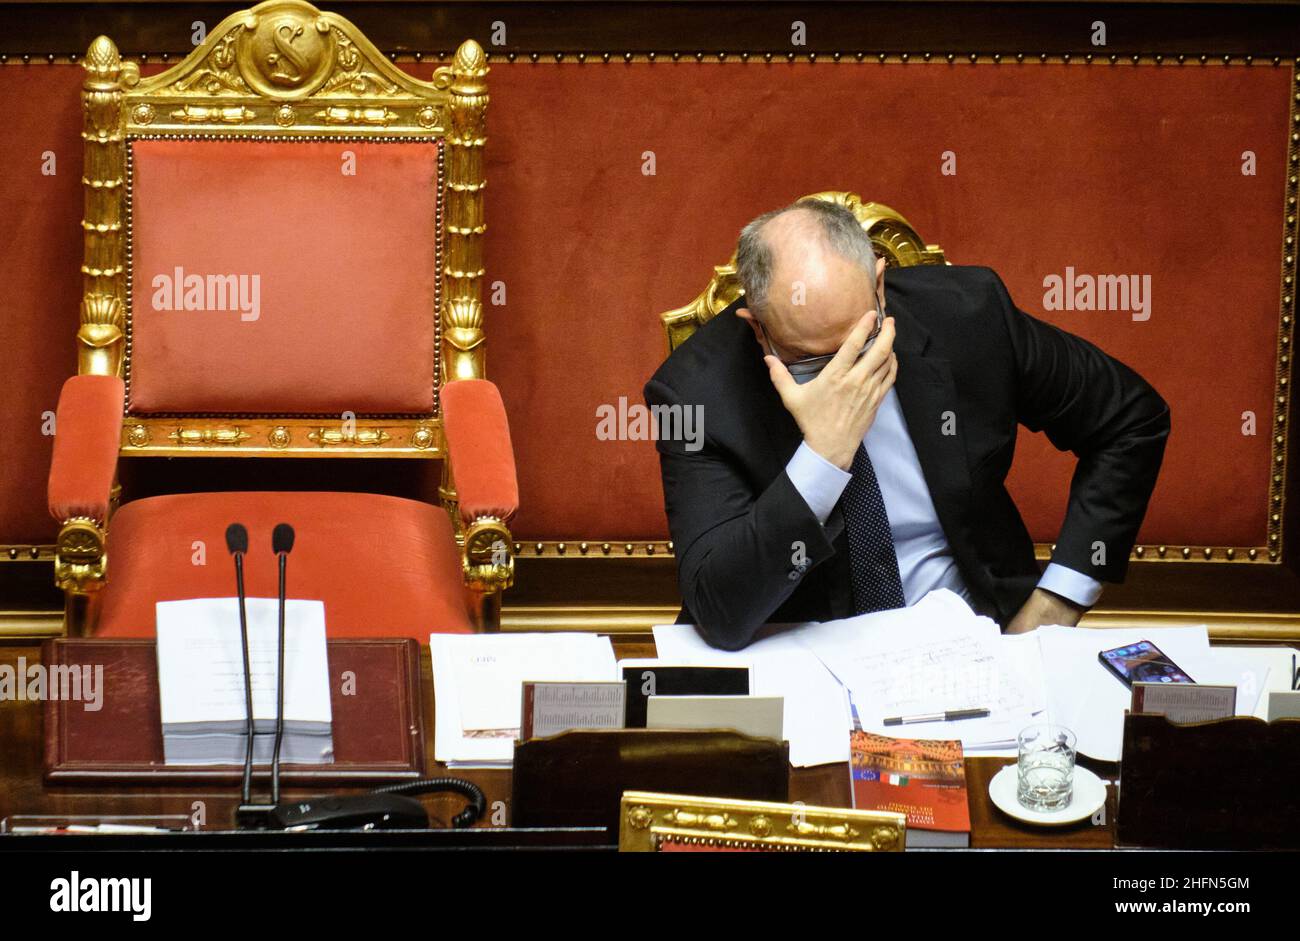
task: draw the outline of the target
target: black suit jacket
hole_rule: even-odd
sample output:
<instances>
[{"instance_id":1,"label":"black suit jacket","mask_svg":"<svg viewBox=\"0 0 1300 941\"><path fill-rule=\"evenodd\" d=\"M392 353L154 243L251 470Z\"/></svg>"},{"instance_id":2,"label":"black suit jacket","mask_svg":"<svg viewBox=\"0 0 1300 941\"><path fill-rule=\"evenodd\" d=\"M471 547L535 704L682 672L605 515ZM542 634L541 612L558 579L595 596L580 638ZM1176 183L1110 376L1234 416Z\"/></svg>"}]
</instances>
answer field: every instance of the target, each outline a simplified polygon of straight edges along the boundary
<instances>
[{"instance_id":1,"label":"black suit jacket","mask_svg":"<svg viewBox=\"0 0 1300 941\"><path fill-rule=\"evenodd\" d=\"M1169 410L1161 397L1136 373L1088 342L1017 310L997 274L981 267L920 266L889 270L885 278L886 313L895 317L898 370L895 387L940 523L977 610L1005 625L1024 603L1040 576L1030 536L1003 483L1012 462L1018 425L1046 433L1055 446L1078 457L1053 561L1102 581L1120 582L1157 476L1170 426ZM733 649L746 646L763 623L825 620L852 615L848 547L839 506L823 528L784 471L803 437L773 387L751 328L734 313L741 300L714 318L671 355L644 388L649 406L697 406L704 426L702 447L683 440L658 440L667 516L676 552L683 622L696 623L714 646ZM806 565L796 565L800 543Z\"/></svg>"}]
</instances>

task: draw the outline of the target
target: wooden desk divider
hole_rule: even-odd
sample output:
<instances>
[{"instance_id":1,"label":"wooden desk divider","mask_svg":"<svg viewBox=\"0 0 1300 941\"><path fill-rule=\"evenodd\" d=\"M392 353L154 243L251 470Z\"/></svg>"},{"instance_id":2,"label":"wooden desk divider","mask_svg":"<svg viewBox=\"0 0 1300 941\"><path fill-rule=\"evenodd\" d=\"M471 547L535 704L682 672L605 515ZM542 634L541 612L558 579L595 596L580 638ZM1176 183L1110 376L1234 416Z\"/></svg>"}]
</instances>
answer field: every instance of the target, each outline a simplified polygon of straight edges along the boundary
<instances>
[{"instance_id":1,"label":"wooden desk divider","mask_svg":"<svg viewBox=\"0 0 1300 941\"><path fill-rule=\"evenodd\" d=\"M751 800L785 802L789 796L788 743L752 737L730 730L686 730L626 729L622 730L576 730L515 745L511 821L513 827L601 826L608 828L611 844L617 840L621 801L624 791L649 791Z\"/></svg>"},{"instance_id":2,"label":"wooden desk divider","mask_svg":"<svg viewBox=\"0 0 1300 941\"><path fill-rule=\"evenodd\" d=\"M184 766L164 764L156 643L153 639L86 639L51 639L42 646L42 663L48 668L102 665L104 682L102 709L87 712L82 702L50 699L44 703L44 760L46 781L64 784L172 784L183 781L237 785L243 775L240 765ZM282 779L287 785L375 783L421 777L425 768L424 726L420 692L419 643L412 639L367 639L328 639L334 763L323 765L283 765ZM340 680L347 671L355 675L359 695L345 695ZM254 781L265 782L268 765L255 765Z\"/></svg>"},{"instance_id":3,"label":"wooden desk divider","mask_svg":"<svg viewBox=\"0 0 1300 941\"><path fill-rule=\"evenodd\" d=\"M1270 723L1254 717L1239 717L1182 725L1171 723L1163 714L1125 714L1116 828L1117 845L1175 849L1298 849L1300 843L1300 719L1280 719Z\"/></svg>"}]
</instances>

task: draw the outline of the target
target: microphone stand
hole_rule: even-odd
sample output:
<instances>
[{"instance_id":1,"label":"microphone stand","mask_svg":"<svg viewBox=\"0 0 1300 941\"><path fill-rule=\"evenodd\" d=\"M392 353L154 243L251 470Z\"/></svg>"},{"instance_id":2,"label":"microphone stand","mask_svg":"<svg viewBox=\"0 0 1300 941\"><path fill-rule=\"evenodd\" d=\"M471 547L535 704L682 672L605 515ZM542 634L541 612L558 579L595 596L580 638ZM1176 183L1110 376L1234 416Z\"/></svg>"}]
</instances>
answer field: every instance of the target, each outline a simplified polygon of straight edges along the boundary
<instances>
[{"instance_id":1,"label":"microphone stand","mask_svg":"<svg viewBox=\"0 0 1300 941\"><path fill-rule=\"evenodd\" d=\"M276 725L272 765L272 789L271 804L278 805L280 801L280 759L284 725L285 639L286 580L287 552L278 552L278 647L277 692L278 696Z\"/></svg>"},{"instance_id":2,"label":"microphone stand","mask_svg":"<svg viewBox=\"0 0 1300 941\"><path fill-rule=\"evenodd\" d=\"M246 713L246 726L247 738L242 780L241 801L235 813L236 825L243 827L264 827L267 820L275 805L253 804L251 797L251 787L255 738L255 720L252 687L251 659L246 607L246 597L243 573L243 556L247 549L248 539L246 527L236 523L228 527L226 535L227 545L234 559L237 586Z\"/></svg>"},{"instance_id":3,"label":"microphone stand","mask_svg":"<svg viewBox=\"0 0 1300 941\"><path fill-rule=\"evenodd\" d=\"M236 553L234 557L238 593L245 694L247 739L242 782L241 807L250 805L255 728L253 702L251 683L251 671L242 559L242 553Z\"/></svg>"}]
</instances>

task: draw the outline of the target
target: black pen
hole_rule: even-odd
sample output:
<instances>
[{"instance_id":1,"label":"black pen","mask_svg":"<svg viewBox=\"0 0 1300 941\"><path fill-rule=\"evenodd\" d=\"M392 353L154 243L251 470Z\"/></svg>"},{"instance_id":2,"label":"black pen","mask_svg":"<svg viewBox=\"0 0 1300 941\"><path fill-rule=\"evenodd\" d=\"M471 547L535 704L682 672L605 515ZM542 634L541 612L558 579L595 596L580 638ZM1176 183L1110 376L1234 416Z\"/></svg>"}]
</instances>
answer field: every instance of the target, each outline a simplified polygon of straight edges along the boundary
<instances>
[{"instance_id":1,"label":"black pen","mask_svg":"<svg viewBox=\"0 0 1300 941\"><path fill-rule=\"evenodd\" d=\"M973 708L946 711L935 713L887 718L883 721L884 726L889 726L940 721L953 721L965 719L985 717L990 716L990 710L986 708Z\"/></svg>"}]
</instances>

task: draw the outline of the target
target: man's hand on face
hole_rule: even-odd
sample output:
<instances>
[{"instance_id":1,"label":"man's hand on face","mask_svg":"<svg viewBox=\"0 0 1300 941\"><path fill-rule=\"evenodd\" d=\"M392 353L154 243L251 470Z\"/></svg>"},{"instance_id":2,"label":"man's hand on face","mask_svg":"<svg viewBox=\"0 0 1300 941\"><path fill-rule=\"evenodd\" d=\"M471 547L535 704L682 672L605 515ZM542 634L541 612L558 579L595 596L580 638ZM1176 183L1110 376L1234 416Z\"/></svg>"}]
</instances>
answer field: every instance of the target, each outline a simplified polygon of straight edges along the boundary
<instances>
[{"instance_id":1,"label":"man's hand on face","mask_svg":"<svg viewBox=\"0 0 1300 941\"><path fill-rule=\"evenodd\" d=\"M781 361L774 355L764 356L772 383L803 434L805 443L822 457L846 471L850 469L855 454L872 424L881 402L894 383L897 371L897 360L892 350L895 333L894 318L886 318L879 334L869 350L855 362L855 358L869 337L877 317L875 310L864 315L851 331L835 356L816 377L804 384L797 383Z\"/></svg>"}]
</instances>

